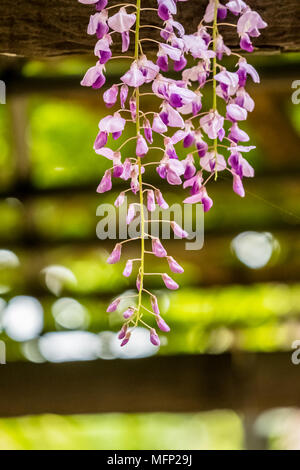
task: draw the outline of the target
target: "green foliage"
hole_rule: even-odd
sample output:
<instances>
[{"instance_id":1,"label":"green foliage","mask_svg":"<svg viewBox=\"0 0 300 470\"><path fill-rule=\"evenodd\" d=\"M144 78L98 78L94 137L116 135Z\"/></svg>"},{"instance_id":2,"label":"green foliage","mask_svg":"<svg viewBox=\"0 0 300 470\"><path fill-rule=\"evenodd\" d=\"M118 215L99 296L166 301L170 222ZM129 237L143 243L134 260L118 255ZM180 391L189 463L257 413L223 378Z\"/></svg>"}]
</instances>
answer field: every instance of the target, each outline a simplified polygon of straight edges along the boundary
<instances>
[{"instance_id":1,"label":"green foliage","mask_svg":"<svg viewBox=\"0 0 300 470\"><path fill-rule=\"evenodd\" d=\"M243 433L240 418L232 411L219 411L217 412L193 414L134 414L130 415L114 414L75 416L65 416L49 415L0 420L0 450L8 450L99 450L103 449L124 450L175 450L179 449L194 450L226 450L230 449L241 450L243 445Z\"/></svg>"},{"instance_id":2,"label":"green foliage","mask_svg":"<svg viewBox=\"0 0 300 470\"><path fill-rule=\"evenodd\" d=\"M0 187L2 191L9 187L13 180L14 165L11 153L10 133L9 124L9 119L7 107L6 105L0 105Z\"/></svg>"},{"instance_id":3,"label":"green foliage","mask_svg":"<svg viewBox=\"0 0 300 470\"><path fill-rule=\"evenodd\" d=\"M54 186L84 184L100 176L103 170L103 162L96 157L91 147L91 143L95 137L97 131L98 117L91 112L77 104L67 106L64 102L49 101L37 104L31 108L31 142L32 176L33 182L37 187L44 188Z\"/></svg>"}]
</instances>

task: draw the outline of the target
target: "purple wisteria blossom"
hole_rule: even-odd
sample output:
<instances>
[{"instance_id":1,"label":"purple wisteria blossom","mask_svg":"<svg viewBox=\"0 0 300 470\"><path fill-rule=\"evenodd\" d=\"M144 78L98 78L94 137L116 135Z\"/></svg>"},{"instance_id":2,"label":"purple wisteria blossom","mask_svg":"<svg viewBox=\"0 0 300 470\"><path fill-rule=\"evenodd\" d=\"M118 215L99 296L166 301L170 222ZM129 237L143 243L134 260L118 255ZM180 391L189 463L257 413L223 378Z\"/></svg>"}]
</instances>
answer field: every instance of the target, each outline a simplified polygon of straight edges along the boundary
<instances>
[{"instance_id":1,"label":"purple wisteria blossom","mask_svg":"<svg viewBox=\"0 0 300 470\"><path fill-rule=\"evenodd\" d=\"M134 49L134 56L122 56L130 59L130 64L119 80L102 94L105 107L118 109L101 119L94 144L95 153L108 160L110 166L105 172L96 191L101 194L111 190L113 185L113 178L120 178L121 182L127 182L129 188L122 191L114 202L116 208L124 205L127 190L139 199L129 204L125 223L130 224L140 218L140 228L141 253L140 258L127 260L122 274L128 278L135 272L137 293L131 305L121 312L124 323L118 335L122 347L127 344L143 316L142 324L149 329L150 341L155 347L160 347L160 339L156 329L146 323L144 314L152 312L158 329L164 333L171 330L160 313L157 297L144 287L146 278L144 263L146 255L158 257L176 275L183 273L184 269L166 250L159 238L146 235L145 229L144 203L151 217L157 206L165 210L169 207L160 189L142 180L150 164L155 166L159 182L189 190L189 195L182 201L187 204L201 204L205 213L213 207L213 199L208 195L207 184L212 176L216 180L220 171L231 175L234 192L241 197L245 197L244 178L254 177L254 170L244 155L256 147L248 145L250 138L243 128L243 123L254 109L255 103L246 90L248 80L259 83L259 74L246 58L234 52L227 46L219 29L219 23L228 22L228 26L236 29L242 51L251 52L255 49L252 42L267 25L258 13L242 0L208 0L203 19L194 33L187 33L175 16L183 0L153 0L157 5L157 15L161 19L160 42L146 37L148 24L142 30L140 3L108 5L108 0L79 0L80 3L94 7L88 23L87 33L96 37L94 51L97 63L87 71L81 82L82 86L100 89L106 82L106 65L113 57L115 37L120 38L123 52ZM147 85L147 94L151 94L158 105L153 111L145 113L143 109L140 89ZM176 290L180 286L168 273L151 273L158 276L167 289ZM123 243L132 240L125 240L115 246L107 261L111 265L121 260ZM189 234L177 223L163 220L169 224L177 238L187 238ZM143 49L143 40L150 41L157 46L156 57L147 57ZM228 70L220 63L225 56L237 57L235 70ZM134 135L120 145L118 142L126 126L134 128ZM107 308L107 312L114 312L120 308L121 296L114 300ZM127 153L126 146L133 139L135 146L134 155ZM151 161L152 151L161 152L160 160ZM207 88L212 88L212 103L205 94ZM177 73L176 78L166 77L166 73L173 70ZM153 142L158 139L160 143L152 147ZM150 250L144 249L147 242Z\"/></svg>"}]
</instances>

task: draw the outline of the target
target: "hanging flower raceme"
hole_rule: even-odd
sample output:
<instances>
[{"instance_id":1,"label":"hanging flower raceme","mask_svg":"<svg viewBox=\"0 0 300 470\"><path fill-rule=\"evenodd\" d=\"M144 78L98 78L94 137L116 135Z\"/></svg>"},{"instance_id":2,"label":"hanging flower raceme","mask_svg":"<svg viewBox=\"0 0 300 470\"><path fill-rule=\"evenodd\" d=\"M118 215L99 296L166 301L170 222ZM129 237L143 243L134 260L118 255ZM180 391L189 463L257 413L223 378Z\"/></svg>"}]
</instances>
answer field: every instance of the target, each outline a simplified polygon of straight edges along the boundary
<instances>
[{"instance_id":1,"label":"hanging flower raceme","mask_svg":"<svg viewBox=\"0 0 300 470\"><path fill-rule=\"evenodd\" d=\"M140 1L135 5L128 4L107 6L108 0L78 0L82 4L94 6L95 10L91 15L87 32L97 38L94 51L97 61L86 73L81 84L96 89L101 88L105 83L106 64L113 58L114 39L120 34L123 54L129 49L131 40L135 40L134 55L127 71L103 93L103 101L108 109L118 105L119 110L101 119L99 123L99 131L94 144L94 151L112 164L105 172L97 189L98 194L112 190L113 177L128 182L129 187L121 192L114 202L115 207L122 207L126 201L125 194L128 190L139 199L128 206L126 224L135 223L140 218L140 229L141 253L139 258L127 260L123 269L123 275L128 278L135 272L137 294L132 296L132 304L121 311L124 323L118 335L122 347L126 345L140 322L149 329L149 339L154 346L160 346L160 338L154 326L145 322L145 315L152 312L154 323L160 331L167 332L171 329L160 313L157 297L144 287L146 276L152 274L145 272L146 255L160 258L175 275L181 274L184 270L174 257L170 256L160 239L146 234L145 223L144 202L150 215L154 213L156 208L169 209L160 189L143 181L148 163L155 166L160 179L172 186L181 186L190 192L183 202L187 204L200 203L206 213L214 204L207 191L207 184L213 175L217 180L219 172L227 172L232 175L234 193L245 197L244 178L254 177L254 170L244 156L255 147L251 145L243 145L251 139L243 129L243 123L254 108L254 101L245 89L250 76L254 83L259 83L259 76L254 67L243 57L233 52L225 43L218 24L228 22L228 26L236 29L241 49L251 53L254 48L252 41L267 25L257 12L253 11L244 0L223 1L209 0L204 16L194 34L187 34L183 26L176 20L175 16L182 0L157 0L157 13L162 22L159 42L141 35L141 11ZM142 102L140 88L146 84L160 104L154 111L144 113L141 107ZM118 263L121 258L123 243L128 243L130 239L116 244L107 261L110 265ZM113 141L120 139L126 125L135 127L135 134L115 150ZM157 275L167 289L176 290L180 285L167 273L151 273ZM156 60L152 60L143 52L142 39L157 44ZM168 222L176 238L187 238L188 234L176 221ZM224 56L238 56L235 70L228 70L220 63ZM122 308L122 295L109 305L106 312L114 312ZM133 139L135 146L135 156L124 155L123 149ZM210 107L203 98L207 87L212 87L213 97ZM159 162L148 161L153 150L163 151ZM181 73L181 78L173 79L163 75L171 69ZM159 147L151 147L155 139L163 139ZM181 158L181 148L188 149L187 157ZM145 251L146 242L151 245L151 250ZM188 57L192 65L187 69ZM218 107L219 101L223 101L223 106Z\"/></svg>"}]
</instances>

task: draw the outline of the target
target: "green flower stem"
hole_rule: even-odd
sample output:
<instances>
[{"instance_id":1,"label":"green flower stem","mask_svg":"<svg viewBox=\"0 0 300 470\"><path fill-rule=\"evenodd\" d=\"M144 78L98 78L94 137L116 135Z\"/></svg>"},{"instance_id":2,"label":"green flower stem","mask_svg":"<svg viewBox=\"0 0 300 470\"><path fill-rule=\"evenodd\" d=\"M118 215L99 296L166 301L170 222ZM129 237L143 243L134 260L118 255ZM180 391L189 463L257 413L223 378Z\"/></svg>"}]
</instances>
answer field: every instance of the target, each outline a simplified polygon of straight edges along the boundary
<instances>
[{"instance_id":1,"label":"green flower stem","mask_svg":"<svg viewBox=\"0 0 300 470\"><path fill-rule=\"evenodd\" d=\"M217 19L219 0L215 0L214 20L213 23L213 50L216 54L217 44L218 26ZM217 86L217 82L214 78L217 72L217 58L216 55L213 59L213 110L217 112L217 94L216 90ZM218 142L218 138L214 139L214 151L216 162L216 166L217 164L217 158ZM215 180L217 180L218 174L216 169L215 176Z\"/></svg>"},{"instance_id":2,"label":"green flower stem","mask_svg":"<svg viewBox=\"0 0 300 470\"><path fill-rule=\"evenodd\" d=\"M139 273L140 277L140 287L138 297L138 303L136 325L140 318L141 312L142 300L142 296L144 277L144 269L145 247L145 230L144 226L145 222L143 200L143 191L142 170L142 166L141 159L142 158L138 157L139 177L139 185L140 205L141 227L141 261ZM137 0L136 7L136 18L135 41L135 60L138 60L139 56L140 29L141 4L141 0ZM140 92L138 87L136 90L136 135L138 136L140 133L141 124L140 126Z\"/></svg>"}]
</instances>

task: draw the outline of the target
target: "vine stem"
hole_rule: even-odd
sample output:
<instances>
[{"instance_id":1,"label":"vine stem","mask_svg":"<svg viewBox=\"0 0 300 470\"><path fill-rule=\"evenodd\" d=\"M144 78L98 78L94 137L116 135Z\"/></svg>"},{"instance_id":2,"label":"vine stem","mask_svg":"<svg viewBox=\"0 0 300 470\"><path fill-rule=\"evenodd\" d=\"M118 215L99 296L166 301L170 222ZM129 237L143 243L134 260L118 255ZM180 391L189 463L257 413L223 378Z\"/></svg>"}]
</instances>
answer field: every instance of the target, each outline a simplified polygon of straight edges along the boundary
<instances>
[{"instance_id":1,"label":"vine stem","mask_svg":"<svg viewBox=\"0 0 300 470\"><path fill-rule=\"evenodd\" d=\"M141 229L141 262L139 271L140 281L140 286L138 295L138 299L137 316L136 323L138 323L141 315L142 297L144 277L144 269L145 247L145 226L144 228L145 219L144 214L143 197L142 165L140 156L138 157L139 179L140 212L141 222L140 221ZM135 41L135 60L137 61L139 58L140 30L141 16L141 0L137 0L136 5L136 18ZM140 92L138 87L136 90L136 131L137 137L140 133L141 126L140 123Z\"/></svg>"},{"instance_id":2,"label":"vine stem","mask_svg":"<svg viewBox=\"0 0 300 470\"><path fill-rule=\"evenodd\" d=\"M114 5L113 5L105 9L108 10L121 7L132 7L136 8L136 5L128 3L122 3Z\"/></svg>"},{"instance_id":3,"label":"vine stem","mask_svg":"<svg viewBox=\"0 0 300 470\"><path fill-rule=\"evenodd\" d=\"M219 0L215 0L214 18L213 25L213 51L215 52L215 56L213 59L213 109L216 113L217 109L217 94L216 90L217 86L217 82L215 78L215 76L217 72L217 59L216 54L217 46L217 42L218 26L217 19ZM217 158L218 142L218 138L214 139L214 150L216 162L216 167L217 165ZM215 176L215 180L217 180L218 173L216 168Z\"/></svg>"}]
</instances>

